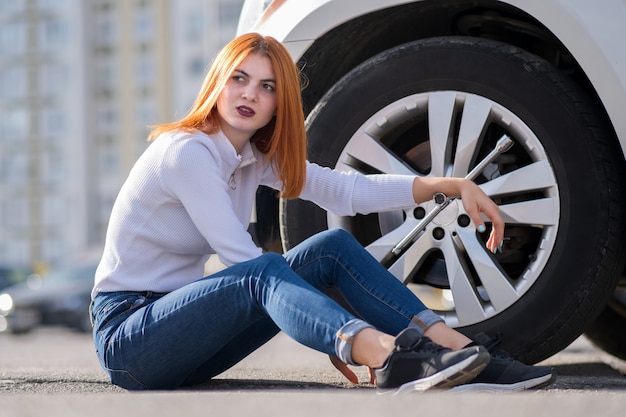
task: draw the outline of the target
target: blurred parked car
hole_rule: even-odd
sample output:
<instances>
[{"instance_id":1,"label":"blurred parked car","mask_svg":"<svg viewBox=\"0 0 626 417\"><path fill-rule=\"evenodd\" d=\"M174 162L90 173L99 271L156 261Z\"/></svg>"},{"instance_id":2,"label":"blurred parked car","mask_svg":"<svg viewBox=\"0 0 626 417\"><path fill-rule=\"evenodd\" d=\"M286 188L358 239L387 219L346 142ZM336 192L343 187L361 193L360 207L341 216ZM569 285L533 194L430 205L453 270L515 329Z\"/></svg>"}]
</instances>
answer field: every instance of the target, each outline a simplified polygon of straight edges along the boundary
<instances>
[{"instance_id":1,"label":"blurred parked car","mask_svg":"<svg viewBox=\"0 0 626 417\"><path fill-rule=\"evenodd\" d=\"M39 326L60 325L86 332L92 331L88 312L96 265L60 268L42 276L36 275L31 275L26 282L6 288L0 295L0 331L8 331L14 334L25 333Z\"/></svg>"},{"instance_id":2,"label":"blurred parked car","mask_svg":"<svg viewBox=\"0 0 626 417\"><path fill-rule=\"evenodd\" d=\"M0 265L0 291L1 291L10 286L26 282L27 278L33 273L32 269L27 267L22 266L18 266Z\"/></svg>"},{"instance_id":3,"label":"blurred parked car","mask_svg":"<svg viewBox=\"0 0 626 417\"><path fill-rule=\"evenodd\" d=\"M255 238L266 249L280 242L285 251L316 232L337 226L348 230L403 283L444 290L450 297L449 307L436 309L448 324L465 333L503 333L503 347L517 358L529 363L543 360L567 346L584 332L600 347L626 360L626 274L624 268L626 257L626 46L626 0L589 1L585 0L378 0L245 0L237 32L257 32L279 39L288 49L306 81L302 92L310 160L339 170L378 173L463 177L478 166L482 167L474 181L498 203L506 223L503 247L495 255L484 249L485 236L475 230L461 204L454 202L427 224L433 200L406 210L349 217L337 216L299 199L277 201L273 192L258 191ZM479 164L505 134L515 144L485 167ZM411 239L399 254L390 250L407 236Z\"/></svg>"}]
</instances>

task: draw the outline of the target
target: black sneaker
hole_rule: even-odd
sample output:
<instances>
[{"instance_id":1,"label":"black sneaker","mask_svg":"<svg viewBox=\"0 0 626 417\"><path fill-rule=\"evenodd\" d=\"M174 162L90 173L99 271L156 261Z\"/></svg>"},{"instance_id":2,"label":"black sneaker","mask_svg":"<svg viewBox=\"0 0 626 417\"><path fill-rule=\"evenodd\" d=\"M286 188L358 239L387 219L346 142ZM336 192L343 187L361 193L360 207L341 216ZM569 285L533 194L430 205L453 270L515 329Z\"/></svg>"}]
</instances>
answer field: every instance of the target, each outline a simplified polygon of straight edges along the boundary
<instances>
[{"instance_id":1,"label":"black sneaker","mask_svg":"<svg viewBox=\"0 0 626 417\"><path fill-rule=\"evenodd\" d=\"M455 351L440 346L434 343L427 337L423 337L416 329L409 328L404 330L396 337L394 350L389 356L382 367L375 370L377 385L380 393L394 392L394 394L412 391L424 391L433 387L443 388L450 387L470 381L486 366L489 360L489 354L485 348L478 346L474 346Z\"/></svg>"},{"instance_id":2,"label":"black sneaker","mask_svg":"<svg viewBox=\"0 0 626 417\"><path fill-rule=\"evenodd\" d=\"M514 359L507 353L499 347L500 339L493 339L482 332L473 338L475 344L483 345L489 352L491 356L491 360L487 366L476 378L469 383L462 385L453 388L453 391L459 392L472 391L486 391L490 392L505 391L519 391L544 385L550 384L552 377L552 368L545 366L532 366L524 364Z\"/></svg>"}]
</instances>

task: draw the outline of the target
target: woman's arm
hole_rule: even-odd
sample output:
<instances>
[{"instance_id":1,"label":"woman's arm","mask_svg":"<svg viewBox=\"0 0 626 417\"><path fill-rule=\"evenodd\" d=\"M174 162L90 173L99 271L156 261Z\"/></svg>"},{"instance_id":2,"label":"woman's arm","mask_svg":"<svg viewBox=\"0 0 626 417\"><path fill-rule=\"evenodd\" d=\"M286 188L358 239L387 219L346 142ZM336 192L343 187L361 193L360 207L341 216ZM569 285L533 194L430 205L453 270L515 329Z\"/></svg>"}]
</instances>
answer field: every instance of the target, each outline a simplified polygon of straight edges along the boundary
<instances>
[{"instance_id":1,"label":"woman's arm","mask_svg":"<svg viewBox=\"0 0 626 417\"><path fill-rule=\"evenodd\" d=\"M195 140L171 144L163 162L163 188L182 204L198 232L202 235L224 264L228 266L252 259L260 255L263 251L255 245L244 224L238 217L228 194L228 185L220 168L219 160L220 156L215 149L211 149Z\"/></svg>"},{"instance_id":2,"label":"woman's arm","mask_svg":"<svg viewBox=\"0 0 626 417\"><path fill-rule=\"evenodd\" d=\"M445 193L448 197L461 198L466 212L481 233L486 228L480 214L482 213L491 220L493 227L487 246L493 253L504 237L504 222L500 215L498 206L472 181L460 178L436 177L414 177L406 175L368 175L340 172L321 167L313 163L307 163L307 180L301 198L311 201L338 215L353 215L357 213L363 214L407 208L431 199L436 192Z\"/></svg>"},{"instance_id":3,"label":"woman's arm","mask_svg":"<svg viewBox=\"0 0 626 417\"><path fill-rule=\"evenodd\" d=\"M416 205L412 195L413 177L405 175L364 175L354 172L342 172L323 167L313 163L307 162L307 176L305 186L300 196L304 200L312 201L324 209L341 216L352 216L358 213L364 214L408 208Z\"/></svg>"}]
</instances>

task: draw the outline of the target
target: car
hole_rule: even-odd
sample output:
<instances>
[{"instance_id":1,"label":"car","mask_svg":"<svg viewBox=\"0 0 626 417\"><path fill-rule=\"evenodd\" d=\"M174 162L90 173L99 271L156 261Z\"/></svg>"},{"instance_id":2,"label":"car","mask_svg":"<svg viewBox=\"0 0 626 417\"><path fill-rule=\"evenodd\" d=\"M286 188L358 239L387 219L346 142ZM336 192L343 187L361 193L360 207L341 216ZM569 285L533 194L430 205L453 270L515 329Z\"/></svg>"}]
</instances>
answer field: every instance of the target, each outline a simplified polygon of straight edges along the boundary
<instances>
[{"instance_id":1,"label":"car","mask_svg":"<svg viewBox=\"0 0 626 417\"><path fill-rule=\"evenodd\" d=\"M84 332L91 332L92 329L88 312L96 267L95 264L60 267L42 276L32 274L26 282L6 288L0 295L0 331L7 331L13 334L21 334L26 333L40 326L64 326Z\"/></svg>"},{"instance_id":2,"label":"car","mask_svg":"<svg viewBox=\"0 0 626 417\"><path fill-rule=\"evenodd\" d=\"M504 245L494 255L483 247L487 234L477 233L460 203L454 199L442 211L434 200L406 210L349 217L335 216L304 200L277 200L267 188L258 191L255 237L261 247L287 250L315 232L338 226L349 231L401 281L413 287L438 290L445 302L433 307L449 324L468 335L484 332L502 335L503 347L519 360L533 364L554 355L585 332L592 342L616 356L626 359L626 271L626 118L622 117L626 102L626 0L592 2L581 0L528 2L523 0L385 0L375 1L353 0L246 0L240 16L238 33L256 32L276 38L286 46L306 81L302 93L308 139L308 159L343 171L461 177L469 176L498 204L506 223ZM492 153L501 140L511 139L512 147Z\"/></svg>"},{"instance_id":3,"label":"car","mask_svg":"<svg viewBox=\"0 0 626 417\"><path fill-rule=\"evenodd\" d=\"M23 266L5 265L0 265L0 291L7 287L17 284L25 282L28 278L33 272L32 268L27 267Z\"/></svg>"}]
</instances>

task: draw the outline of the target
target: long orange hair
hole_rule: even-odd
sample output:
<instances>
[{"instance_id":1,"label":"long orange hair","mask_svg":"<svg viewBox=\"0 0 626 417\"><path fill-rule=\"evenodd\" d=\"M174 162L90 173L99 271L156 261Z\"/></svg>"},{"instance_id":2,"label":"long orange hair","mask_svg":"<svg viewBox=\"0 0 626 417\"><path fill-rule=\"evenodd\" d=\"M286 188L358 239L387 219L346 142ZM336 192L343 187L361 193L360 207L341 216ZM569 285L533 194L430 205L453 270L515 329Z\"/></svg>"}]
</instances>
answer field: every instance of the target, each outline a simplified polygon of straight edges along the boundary
<instances>
[{"instance_id":1,"label":"long orange hair","mask_svg":"<svg viewBox=\"0 0 626 417\"><path fill-rule=\"evenodd\" d=\"M254 33L250 33L239 36L227 44L216 56L207 74L196 99L186 116L178 121L154 126L148 138L151 141L163 133L175 130L194 131L200 130L208 134L217 133L220 129L216 103L219 96L229 78L241 62L251 53L257 53L270 59L276 80L276 115L269 123L254 134L250 141L268 158L273 158L273 168L282 182L281 198L295 198L299 196L306 180L306 136L300 88L300 74L286 48L274 38Z\"/></svg>"}]
</instances>

